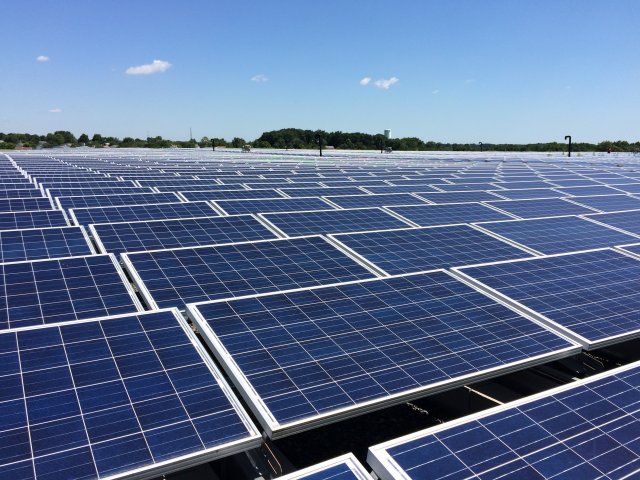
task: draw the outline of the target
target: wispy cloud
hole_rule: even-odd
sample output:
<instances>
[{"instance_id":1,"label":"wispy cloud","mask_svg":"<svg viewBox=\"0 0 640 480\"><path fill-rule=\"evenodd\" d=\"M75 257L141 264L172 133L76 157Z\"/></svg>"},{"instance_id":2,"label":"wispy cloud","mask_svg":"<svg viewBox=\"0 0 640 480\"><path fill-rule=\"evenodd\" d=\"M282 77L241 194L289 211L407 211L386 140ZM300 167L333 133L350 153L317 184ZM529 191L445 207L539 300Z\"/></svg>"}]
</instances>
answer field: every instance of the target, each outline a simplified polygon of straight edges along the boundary
<instances>
[{"instance_id":1,"label":"wispy cloud","mask_svg":"<svg viewBox=\"0 0 640 480\"><path fill-rule=\"evenodd\" d=\"M436 89L431 92L434 95L436 95L440 93L440 90Z\"/></svg>"},{"instance_id":2,"label":"wispy cloud","mask_svg":"<svg viewBox=\"0 0 640 480\"><path fill-rule=\"evenodd\" d=\"M41 56L36 57L36 61L41 62L47 62L51 59L49 57L44 55L39 55Z\"/></svg>"},{"instance_id":3,"label":"wispy cloud","mask_svg":"<svg viewBox=\"0 0 640 480\"><path fill-rule=\"evenodd\" d=\"M62 109L60 108L54 108L49 110L47 110L51 113L61 113L62 111Z\"/></svg>"},{"instance_id":4,"label":"wispy cloud","mask_svg":"<svg viewBox=\"0 0 640 480\"><path fill-rule=\"evenodd\" d=\"M571 90L572 88L572 86L570 85L568 85L566 86L565 87L566 90Z\"/></svg>"},{"instance_id":5,"label":"wispy cloud","mask_svg":"<svg viewBox=\"0 0 640 480\"><path fill-rule=\"evenodd\" d=\"M262 74L260 74L253 76L251 79L251 81L260 83L269 81L269 79L266 75Z\"/></svg>"},{"instance_id":6,"label":"wispy cloud","mask_svg":"<svg viewBox=\"0 0 640 480\"><path fill-rule=\"evenodd\" d=\"M387 90L392 86L398 82L399 82L399 78L395 77L391 77L388 79L380 79L375 81L374 84L376 87Z\"/></svg>"},{"instance_id":7,"label":"wispy cloud","mask_svg":"<svg viewBox=\"0 0 640 480\"><path fill-rule=\"evenodd\" d=\"M465 84L469 84L477 82L475 78L470 78L465 80Z\"/></svg>"},{"instance_id":8,"label":"wispy cloud","mask_svg":"<svg viewBox=\"0 0 640 480\"><path fill-rule=\"evenodd\" d=\"M126 71L126 74L131 75L147 75L165 72L172 66L168 61L160 60L153 60L153 62L149 64L142 65L129 67Z\"/></svg>"},{"instance_id":9,"label":"wispy cloud","mask_svg":"<svg viewBox=\"0 0 640 480\"><path fill-rule=\"evenodd\" d=\"M372 78L370 77L363 77L359 82L360 85L365 86L369 84L371 82Z\"/></svg>"}]
</instances>

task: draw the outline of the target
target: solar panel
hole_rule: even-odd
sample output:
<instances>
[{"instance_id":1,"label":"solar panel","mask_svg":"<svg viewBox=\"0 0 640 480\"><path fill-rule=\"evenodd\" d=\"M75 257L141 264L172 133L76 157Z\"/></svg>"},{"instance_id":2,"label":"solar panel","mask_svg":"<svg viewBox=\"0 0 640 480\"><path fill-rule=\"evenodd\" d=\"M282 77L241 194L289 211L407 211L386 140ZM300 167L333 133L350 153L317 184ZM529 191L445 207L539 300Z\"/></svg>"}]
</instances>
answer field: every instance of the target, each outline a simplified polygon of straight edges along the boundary
<instances>
[{"instance_id":1,"label":"solar panel","mask_svg":"<svg viewBox=\"0 0 640 480\"><path fill-rule=\"evenodd\" d=\"M637 237L632 236L596 223L573 216L536 219L481 223L479 226L493 233L543 254L553 254L608 247L636 241Z\"/></svg>"},{"instance_id":2,"label":"solar panel","mask_svg":"<svg viewBox=\"0 0 640 480\"><path fill-rule=\"evenodd\" d=\"M357 279L370 278L374 275L359 263L351 259L320 236L280 240L270 240L224 245L187 248L128 254L123 254L122 258L148 304L153 308L178 307L182 309L188 303L310 286L335 283Z\"/></svg>"},{"instance_id":3,"label":"solar panel","mask_svg":"<svg viewBox=\"0 0 640 480\"><path fill-rule=\"evenodd\" d=\"M427 273L255 296L240 299L189 305L187 311L216 356L235 383L270 437L275 438L370 410L449 388L510 369L518 368L577 352L578 347L441 271Z\"/></svg>"},{"instance_id":4,"label":"solar panel","mask_svg":"<svg viewBox=\"0 0 640 480\"><path fill-rule=\"evenodd\" d=\"M322 197L341 208L351 208L378 207L388 205L398 205L427 204L425 200L411 194L373 194L357 195L335 196Z\"/></svg>"},{"instance_id":5,"label":"solar panel","mask_svg":"<svg viewBox=\"0 0 640 480\"><path fill-rule=\"evenodd\" d=\"M514 200L545 198L559 198L565 196L564 194L552 189L536 188L538 189L521 189L499 190L493 190L490 192L507 199Z\"/></svg>"},{"instance_id":6,"label":"solar panel","mask_svg":"<svg viewBox=\"0 0 640 480\"><path fill-rule=\"evenodd\" d=\"M0 188L0 198L6 199L9 198L35 198L44 196L42 192L38 189L34 188L12 189L4 189Z\"/></svg>"},{"instance_id":7,"label":"solar panel","mask_svg":"<svg viewBox=\"0 0 640 480\"><path fill-rule=\"evenodd\" d=\"M555 329L575 339L587 348L592 348L640 334L640 318L638 314L640 307L640 260L609 249L604 249L584 253L553 256L521 261L505 262L469 267L462 267L458 270L475 281L516 302L528 312Z\"/></svg>"},{"instance_id":8,"label":"solar panel","mask_svg":"<svg viewBox=\"0 0 640 480\"><path fill-rule=\"evenodd\" d=\"M110 207L100 207L73 209L69 211L71 217L76 225L87 225L92 224L126 222L169 219L183 218L210 217L219 215L208 202L186 202L184 203L173 203L138 205Z\"/></svg>"},{"instance_id":9,"label":"solar panel","mask_svg":"<svg viewBox=\"0 0 640 480\"><path fill-rule=\"evenodd\" d=\"M629 245L618 246L617 248L625 252L628 252L634 255L639 256L640 256L640 243L637 244Z\"/></svg>"},{"instance_id":10,"label":"solar panel","mask_svg":"<svg viewBox=\"0 0 640 480\"><path fill-rule=\"evenodd\" d=\"M50 199L42 197L38 197L36 198L26 198L0 199L0 213L5 212L35 211L40 210L52 210L52 205Z\"/></svg>"},{"instance_id":11,"label":"solar panel","mask_svg":"<svg viewBox=\"0 0 640 480\"><path fill-rule=\"evenodd\" d=\"M435 192L440 191L435 188L423 185L417 186L375 186L363 187L369 192L375 194L405 193L422 192Z\"/></svg>"},{"instance_id":12,"label":"solar panel","mask_svg":"<svg viewBox=\"0 0 640 480\"><path fill-rule=\"evenodd\" d=\"M278 477L279 480L372 480L372 478L353 454L349 453L303 469Z\"/></svg>"},{"instance_id":13,"label":"solar panel","mask_svg":"<svg viewBox=\"0 0 640 480\"><path fill-rule=\"evenodd\" d=\"M565 195L577 196L602 195L610 195L614 194L623 193L616 189L602 185L596 186L590 186L567 188L557 188L557 190Z\"/></svg>"},{"instance_id":14,"label":"solar panel","mask_svg":"<svg viewBox=\"0 0 640 480\"><path fill-rule=\"evenodd\" d=\"M61 209L73 209L93 207L101 207L123 205L153 204L175 202L180 200L175 193L141 193L137 194L103 195L63 197L57 197L56 202Z\"/></svg>"},{"instance_id":15,"label":"solar panel","mask_svg":"<svg viewBox=\"0 0 640 480\"><path fill-rule=\"evenodd\" d=\"M378 208L371 208L367 209L331 210L264 214L260 216L267 220L285 235L295 236L330 233L340 233L357 231L390 229L407 227L407 223Z\"/></svg>"},{"instance_id":16,"label":"solar panel","mask_svg":"<svg viewBox=\"0 0 640 480\"><path fill-rule=\"evenodd\" d=\"M36 479L63 478L85 479L118 476L152 476L254 447L262 440L248 417L186 323L174 309L102 318L0 333L0 354L3 359L2 415L0 421L4 448L0 449L0 470L5 478Z\"/></svg>"},{"instance_id":17,"label":"solar panel","mask_svg":"<svg viewBox=\"0 0 640 480\"><path fill-rule=\"evenodd\" d=\"M40 260L0 264L0 300L3 306L0 310L0 330L76 320L108 315L134 312L142 308L119 267L113 255L92 255L90 256Z\"/></svg>"},{"instance_id":18,"label":"solar panel","mask_svg":"<svg viewBox=\"0 0 640 480\"><path fill-rule=\"evenodd\" d=\"M628 210L640 210L640 199L627 195L609 195L607 196L573 197L570 198L571 201L602 212L612 212Z\"/></svg>"},{"instance_id":19,"label":"solar panel","mask_svg":"<svg viewBox=\"0 0 640 480\"><path fill-rule=\"evenodd\" d=\"M150 187L116 186L118 184L110 184L107 186L103 186L100 184L94 184L88 182L84 187L70 188L58 187L52 188L48 188L47 192L50 197L62 197L87 195L91 196L100 195L129 194L148 193L155 193ZM119 183L124 185L121 181Z\"/></svg>"},{"instance_id":20,"label":"solar panel","mask_svg":"<svg viewBox=\"0 0 640 480\"><path fill-rule=\"evenodd\" d=\"M512 215L524 218L529 218L552 217L593 213L593 210L564 200L559 198L552 198L548 199L515 200L495 201L487 202L487 204L504 211Z\"/></svg>"},{"instance_id":21,"label":"solar panel","mask_svg":"<svg viewBox=\"0 0 640 480\"><path fill-rule=\"evenodd\" d=\"M485 182L486 183L469 183L447 184L434 184L433 186L437 188L442 191L448 192L463 191L470 190L468 191L485 190L492 190L501 191L497 184Z\"/></svg>"},{"instance_id":22,"label":"solar panel","mask_svg":"<svg viewBox=\"0 0 640 480\"><path fill-rule=\"evenodd\" d=\"M624 211L626 212L607 213L586 215L585 217L603 224L629 232L633 234L640 235L640 211Z\"/></svg>"},{"instance_id":23,"label":"solar panel","mask_svg":"<svg viewBox=\"0 0 640 480\"><path fill-rule=\"evenodd\" d=\"M40 228L60 226L67 226L68 222L64 214L61 210L43 210L41 211L32 211L18 212L0 213L0 230L26 229L31 228Z\"/></svg>"},{"instance_id":24,"label":"solar panel","mask_svg":"<svg viewBox=\"0 0 640 480\"><path fill-rule=\"evenodd\" d=\"M453 225L455 226L418 228L331 235L337 240L387 274L400 274L493 261L529 257L531 254L467 225Z\"/></svg>"},{"instance_id":25,"label":"solar panel","mask_svg":"<svg viewBox=\"0 0 640 480\"><path fill-rule=\"evenodd\" d=\"M364 191L356 186L351 187L330 187L308 188L280 188L279 190L290 197L303 197L339 195L361 195L366 193Z\"/></svg>"},{"instance_id":26,"label":"solar panel","mask_svg":"<svg viewBox=\"0 0 640 480\"><path fill-rule=\"evenodd\" d=\"M636 362L583 380L579 380L551 390L393 440L370 448L367 461L381 479L420 479L489 478L493 479L594 478L610 479L635 478L640 468L638 445L640 422L637 417L640 385L640 364Z\"/></svg>"},{"instance_id":27,"label":"solar panel","mask_svg":"<svg viewBox=\"0 0 640 480\"><path fill-rule=\"evenodd\" d=\"M93 225L89 227L101 253L111 252L117 254L122 253L181 247L185 247L277 238L275 234L258 221L255 217L248 215L239 216L213 217L136 222Z\"/></svg>"},{"instance_id":28,"label":"solar panel","mask_svg":"<svg viewBox=\"0 0 640 480\"><path fill-rule=\"evenodd\" d=\"M268 212L301 211L333 208L333 206L319 198L314 197L304 198L282 198L247 200L224 200L212 202L216 207L230 215L239 214L246 214Z\"/></svg>"},{"instance_id":29,"label":"solar panel","mask_svg":"<svg viewBox=\"0 0 640 480\"><path fill-rule=\"evenodd\" d=\"M14 262L18 261L90 255L95 253L85 230L81 227L52 227L44 228L0 231L0 262Z\"/></svg>"},{"instance_id":30,"label":"solar panel","mask_svg":"<svg viewBox=\"0 0 640 480\"><path fill-rule=\"evenodd\" d=\"M189 201L206 200L246 199L275 198L281 196L276 189L256 189L254 190L229 190L213 191L209 190L201 191L184 191L178 192Z\"/></svg>"},{"instance_id":31,"label":"solar panel","mask_svg":"<svg viewBox=\"0 0 640 480\"><path fill-rule=\"evenodd\" d=\"M632 194L640 194L640 183L628 183L624 184L620 184L616 185L616 188L624 192Z\"/></svg>"},{"instance_id":32,"label":"solar panel","mask_svg":"<svg viewBox=\"0 0 640 480\"><path fill-rule=\"evenodd\" d=\"M466 191L462 192L448 192L430 193L416 192L420 197L437 204L448 203L466 203L496 200L501 199L498 196L486 191Z\"/></svg>"},{"instance_id":33,"label":"solar panel","mask_svg":"<svg viewBox=\"0 0 640 480\"><path fill-rule=\"evenodd\" d=\"M513 217L506 214L479 203L465 203L463 204L447 204L416 206L398 206L386 207L391 211L402 216L417 225L422 226L432 226L462 223L509 219Z\"/></svg>"}]
</instances>

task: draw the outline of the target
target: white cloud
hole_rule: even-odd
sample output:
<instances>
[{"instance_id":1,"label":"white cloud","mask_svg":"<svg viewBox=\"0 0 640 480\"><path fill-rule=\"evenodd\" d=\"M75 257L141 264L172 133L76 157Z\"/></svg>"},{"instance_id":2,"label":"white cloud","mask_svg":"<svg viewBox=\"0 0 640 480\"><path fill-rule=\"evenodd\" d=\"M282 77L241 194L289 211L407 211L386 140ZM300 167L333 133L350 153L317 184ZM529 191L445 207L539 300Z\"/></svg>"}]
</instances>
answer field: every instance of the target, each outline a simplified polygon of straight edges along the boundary
<instances>
[{"instance_id":1,"label":"white cloud","mask_svg":"<svg viewBox=\"0 0 640 480\"><path fill-rule=\"evenodd\" d=\"M359 82L360 85L365 86L369 84L371 82L372 78L370 77L363 77Z\"/></svg>"},{"instance_id":2,"label":"white cloud","mask_svg":"<svg viewBox=\"0 0 640 480\"><path fill-rule=\"evenodd\" d=\"M62 111L62 109L60 108L54 108L49 110L47 110L51 113L61 113Z\"/></svg>"},{"instance_id":3,"label":"white cloud","mask_svg":"<svg viewBox=\"0 0 640 480\"><path fill-rule=\"evenodd\" d=\"M253 76L251 79L251 81L256 82L265 82L269 81L269 79L266 75L262 74L260 74Z\"/></svg>"},{"instance_id":4,"label":"white cloud","mask_svg":"<svg viewBox=\"0 0 640 480\"><path fill-rule=\"evenodd\" d=\"M126 74L131 75L146 75L160 73L167 71L172 65L168 62L163 60L153 60L153 62L149 64L142 65L130 67L126 70Z\"/></svg>"},{"instance_id":5,"label":"white cloud","mask_svg":"<svg viewBox=\"0 0 640 480\"><path fill-rule=\"evenodd\" d=\"M436 95L440 93L440 90L436 89L431 92L434 95Z\"/></svg>"},{"instance_id":6,"label":"white cloud","mask_svg":"<svg viewBox=\"0 0 640 480\"><path fill-rule=\"evenodd\" d=\"M51 59L49 57L44 55L39 55L41 56L36 57L36 61L41 62L47 62Z\"/></svg>"},{"instance_id":7,"label":"white cloud","mask_svg":"<svg viewBox=\"0 0 640 480\"><path fill-rule=\"evenodd\" d=\"M570 85L568 85L566 86L565 87L566 90L571 90L572 88L572 86Z\"/></svg>"},{"instance_id":8,"label":"white cloud","mask_svg":"<svg viewBox=\"0 0 640 480\"><path fill-rule=\"evenodd\" d=\"M374 84L376 87L387 90L399 81L399 78L395 77L392 77L388 79L380 79L375 81Z\"/></svg>"}]
</instances>

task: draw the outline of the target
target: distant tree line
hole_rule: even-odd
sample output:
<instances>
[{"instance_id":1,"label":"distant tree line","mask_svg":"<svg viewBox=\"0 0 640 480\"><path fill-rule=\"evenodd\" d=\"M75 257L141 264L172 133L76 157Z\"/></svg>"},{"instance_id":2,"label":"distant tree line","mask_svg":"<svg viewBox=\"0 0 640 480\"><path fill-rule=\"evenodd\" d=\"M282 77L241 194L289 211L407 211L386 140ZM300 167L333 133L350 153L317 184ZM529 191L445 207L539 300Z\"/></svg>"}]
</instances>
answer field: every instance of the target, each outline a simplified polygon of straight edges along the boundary
<instances>
[{"instance_id":1,"label":"distant tree line","mask_svg":"<svg viewBox=\"0 0 640 480\"><path fill-rule=\"evenodd\" d=\"M202 148L224 147L239 148L249 143L256 148L299 149L316 149L319 143L336 149L377 150L388 147L396 151L478 151L482 148L478 143L446 143L431 141L424 141L416 137L396 138L387 139L381 134L351 133L338 131L333 132L288 128L265 132L252 142L236 136L230 141L215 137L202 137L200 141L193 139L185 141L165 139L160 136L150 137L144 139L129 137L120 138L95 134L90 137L85 132L76 138L70 131L57 131L43 135L16 133L0 133L0 149L29 148L50 148L62 146L78 147L83 146L99 148L108 147L137 148L194 148L198 146ZM549 142L547 143L512 144L501 144L485 143L482 147L485 151L506 151L563 152L568 148L565 142ZM640 152L640 142L631 143L626 141L603 141L597 144L580 142L572 144L572 150L576 152L587 151Z\"/></svg>"}]
</instances>

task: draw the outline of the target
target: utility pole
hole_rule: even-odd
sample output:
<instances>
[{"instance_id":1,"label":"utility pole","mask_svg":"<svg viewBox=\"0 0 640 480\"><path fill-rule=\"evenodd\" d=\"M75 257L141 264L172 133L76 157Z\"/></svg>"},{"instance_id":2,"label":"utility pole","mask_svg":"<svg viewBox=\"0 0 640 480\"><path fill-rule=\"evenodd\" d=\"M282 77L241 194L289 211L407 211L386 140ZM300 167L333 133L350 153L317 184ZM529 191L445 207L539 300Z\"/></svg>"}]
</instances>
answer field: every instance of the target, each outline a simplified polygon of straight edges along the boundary
<instances>
[{"instance_id":1,"label":"utility pole","mask_svg":"<svg viewBox=\"0 0 640 480\"><path fill-rule=\"evenodd\" d=\"M480 148L480 152L483 152L483 142L479 142Z\"/></svg>"},{"instance_id":2,"label":"utility pole","mask_svg":"<svg viewBox=\"0 0 640 480\"><path fill-rule=\"evenodd\" d=\"M571 135L567 135L564 137L566 141L568 138L568 157L571 157L571 149L572 139Z\"/></svg>"}]
</instances>

